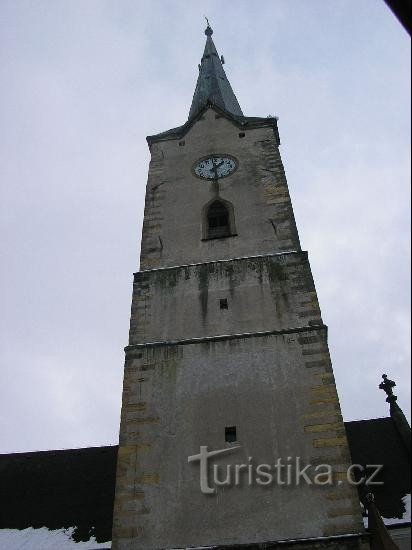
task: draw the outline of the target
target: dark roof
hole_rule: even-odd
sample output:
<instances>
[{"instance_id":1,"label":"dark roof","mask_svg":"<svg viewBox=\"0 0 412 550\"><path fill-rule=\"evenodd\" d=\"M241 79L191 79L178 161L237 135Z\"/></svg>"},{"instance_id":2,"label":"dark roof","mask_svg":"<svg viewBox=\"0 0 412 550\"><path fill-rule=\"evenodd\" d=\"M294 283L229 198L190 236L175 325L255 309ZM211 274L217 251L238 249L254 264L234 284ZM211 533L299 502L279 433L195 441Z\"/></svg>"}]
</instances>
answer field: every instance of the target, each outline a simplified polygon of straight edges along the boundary
<instances>
[{"instance_id":1,"label":"dark roof","mask_svg":"<svg viewBox=\"0 0 412 550\"><path fill-rule=\"evenodd\" d=\"M383 485L371 487L375 497L375 501L381 515L387 519L397 519L401 521L405 514L405 505L402 499L411 492L410 458L399 433L391 417L349 422L345 424L353 464L358 464L363 466L380 464L384 466L382 472L378 477L379 481L383 481Z\"/></svg>"},{"instance_id":2,"label":"dark roof","mask_svg":"<svg viewBox=\"0 0 412 550\"><path fill-rule=\"evenodd\" d=\"M88 541L92 535L99 542L111 541L111 536L117 451L117 446L8 454L0 454L0 528L20 529L45 527L52 529L75 527L72 537L75 541Z\"/></svg>"},{"instance_id":3,"label":"dark roof","mask_svg":"<svg viewBox=\"0 0 412 550\"><path fill-rule=\"evenodd\" d=\"M218 54L212 38L213 31L208 24L205 33L207 37L206 44L199 68L199 74L189 114L189 120L197 115L207 102L210 101L224 110L236 116L243 116L242 111L235 95L224 71L222 61Z\"/></svg>"}]
</instances>

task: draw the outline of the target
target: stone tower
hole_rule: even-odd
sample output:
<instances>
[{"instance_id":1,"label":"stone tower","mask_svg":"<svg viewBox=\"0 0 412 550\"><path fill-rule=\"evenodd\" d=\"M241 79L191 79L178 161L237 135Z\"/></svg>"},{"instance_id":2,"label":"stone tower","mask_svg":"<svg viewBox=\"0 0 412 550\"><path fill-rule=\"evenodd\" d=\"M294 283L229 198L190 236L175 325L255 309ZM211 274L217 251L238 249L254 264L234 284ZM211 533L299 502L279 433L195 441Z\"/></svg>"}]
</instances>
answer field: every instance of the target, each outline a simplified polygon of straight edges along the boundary
<instances>
[{"instance_id":1,"label":"stone tower","mask_svg":"<svg viewBox=\"0 0 412 550\"><path fill-rule=\"evenodd\" d=\"M295 548L363 548L363 530L357 490L346 481L350 457L327 345L327 328L323 323L307 254L301 249L279 148L277 119L244 116L227 78L208 26L205 32L207 39L189 117L184 125L147 138L151 154L142 238L140 271L135 274L129 340L126 352L113 532L113 549L155 550L207 547L220 548L257 548L256 544L272 542ZM326 474L313 485L297 471L307 466L312 479L320 472ZM219 451L207 460L204 454ZM331 465L331 472L319 464Z\"/></svg>"}]
</instances>

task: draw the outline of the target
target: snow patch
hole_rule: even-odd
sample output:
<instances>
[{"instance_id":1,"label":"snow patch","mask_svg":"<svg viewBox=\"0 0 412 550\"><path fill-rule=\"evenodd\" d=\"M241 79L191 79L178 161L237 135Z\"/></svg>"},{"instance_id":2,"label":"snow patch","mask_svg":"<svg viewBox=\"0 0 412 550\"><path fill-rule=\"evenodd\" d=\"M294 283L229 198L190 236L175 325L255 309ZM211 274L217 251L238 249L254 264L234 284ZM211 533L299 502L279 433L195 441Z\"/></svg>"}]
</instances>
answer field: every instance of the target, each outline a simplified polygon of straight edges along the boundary
<instances>
[{"instance_id":1,"label":"snow patch","mask_svg":"<svg viewBox=\"0 0 412 550\"><path fill-rule=\"evenodd\" d=\"M50 530L45 527L35 529L31 527L23 530L13 529L0 529L0 547L9 550L34 550L79 549L85 550L106 549L111 549L111 541L102 543L98 543L94 536L87 542L75 542L71 537L75 527L66 529Z\"/></svg>"},{"instance_id":2,"label":"snow patch","mask_svg":"<svg viewBox=\"0 0 412 550\"><path fill-rule=\"evenodd\" d=\"M387 518L382 516L383 521L386 526L394 525L398 525L404 523L411 523L411 494L407 494L402 500L405 506L405 512L402 518ZM365 528L368 528L368 516L363 514L363 521Z\"/></svg>"},{"instance_id":3,"label":"snow patch","mask_svg":"<svg viewBox=\"0 0 412 550\"><path fill-rule=\"evenodd\" d=\"M404 504L406 509L403 519L410 522L411 520L411 494L407 494L403 499Z\"/></svg>"},{"instance_id":4,"label":"snow patch","mask_svg":"<svg viewBox=\"0 0 412 550\"><path fill-rule=\"evenodd\" d=\"M397 518L387 518L383 517L383 518L385 525L392 525L402 523L411 522L411 494L407 494L402 500L405 506L405 512L402 518L401 519Z\"/></svg>"}]
</instances>

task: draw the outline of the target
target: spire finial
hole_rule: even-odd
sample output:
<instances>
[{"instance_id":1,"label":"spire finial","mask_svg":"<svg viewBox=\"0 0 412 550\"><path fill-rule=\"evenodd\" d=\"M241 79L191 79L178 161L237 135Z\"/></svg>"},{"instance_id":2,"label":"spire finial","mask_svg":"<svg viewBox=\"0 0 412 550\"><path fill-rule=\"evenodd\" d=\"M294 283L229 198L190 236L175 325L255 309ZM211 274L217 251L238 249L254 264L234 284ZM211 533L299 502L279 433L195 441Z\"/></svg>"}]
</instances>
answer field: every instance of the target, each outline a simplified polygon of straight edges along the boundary
<instances>
[{"instance_id":1,"label":"spire finial","mask_svg":"<svg viewBox=\"0 0 412 550\"><path fill-rule=\"evenodd\" d=\"M393 389L396 385L397 384L393 381L388 379L387 374L382 374L383 382L380 383L379 388L383 390L387 395L387 399L385 400L389 403L393 403L397 400L397 396L393 394Z\"/></svg>"},{"instance_id":2,"label":"spire finial","mask_svg":"<svg viewBox=\"0 0 412 550\"><path fill-rule=\"evenodd\" d=\"M208 19L205 15L205 17L207 24L207 28L205 30L205 35L208 36L212 36L213 32Z\"/></svg>"}]
</instances>

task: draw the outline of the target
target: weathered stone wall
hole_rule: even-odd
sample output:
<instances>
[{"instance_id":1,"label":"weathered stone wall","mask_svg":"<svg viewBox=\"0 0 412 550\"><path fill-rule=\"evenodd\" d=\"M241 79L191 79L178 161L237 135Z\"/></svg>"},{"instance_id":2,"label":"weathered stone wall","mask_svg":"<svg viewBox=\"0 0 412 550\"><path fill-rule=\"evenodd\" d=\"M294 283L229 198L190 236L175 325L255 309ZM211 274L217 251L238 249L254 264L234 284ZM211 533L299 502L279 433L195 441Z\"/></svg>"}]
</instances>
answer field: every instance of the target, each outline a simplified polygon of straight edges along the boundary
<instances>
[{"instance_id":1,"label":"weathered stone wall","mask_svg":"<svg viewBox=\"0 0 412 550\"><path fill-rule=\"evenodd\" d=\"M148 179L142 239L141 269L178 265L221 259L272 253L299 249L299 241L284 171L272 127L244 130L245 138L239 138L239 128L210 108L200 120L196 122L184 138L184 146L178 145L182 140L170 140L157 142L151 145L151 159ZM202 241L202 209L211 199L218 195L233 204L237 237ZM200 179L192 173L193 164L201 157L216 153L233 155L239 160L239 168L233 175L219 180L218 189L213 182Z\"/></svg>"},{"instance_id":2,"label":"weathered stone wall","mask_svg":"<svg viewBox=\"0 0 412 550\"><path fill-rule=\"evenodd\" d=\"M329 357L325 327L313 327L297 333L219 339L192 344L129 347L126 360L115 509L114 540L116 549L136 548L148 550L194 546L234 544L336 535L363 531L357 491L346 483L346 471L350 458ZM217 495L203 495L199 487L199 465L187 463L187 457L198 453L202 444L213 450L225 448L225 430L226 426L236 426L241 448L215 460L223 469L229 464L247 464L250 456L255 464L274 464L277 458L300 457L303 464L332 464L334 471L334 486L320 487L303 485L262 487L258 485L219 488Z\"/></svg>"},{"instance_id":3,"label":"weathered stone wall","mask_svg":"<svg viewBox=\"0 0 412 550\"><path fill-rule=\"evenodd\" d=\"M130 344L176 340L228 334L289 329L316 324L322 324L319 306L307 256L303 251L289 254L216 262L136 273L131 316ZM228 309L220 309L220 302L223 298L227 300Z\"/></svg>"}]
</instances>

